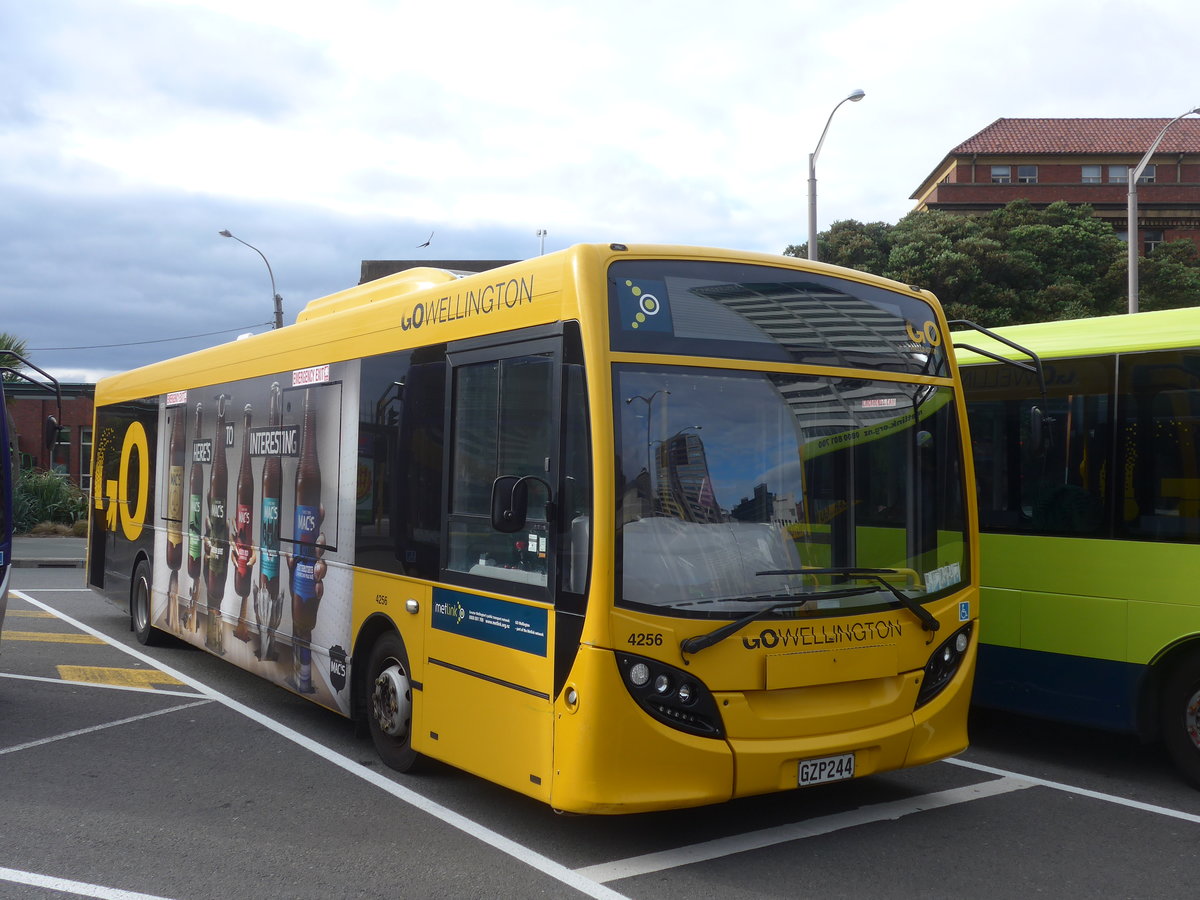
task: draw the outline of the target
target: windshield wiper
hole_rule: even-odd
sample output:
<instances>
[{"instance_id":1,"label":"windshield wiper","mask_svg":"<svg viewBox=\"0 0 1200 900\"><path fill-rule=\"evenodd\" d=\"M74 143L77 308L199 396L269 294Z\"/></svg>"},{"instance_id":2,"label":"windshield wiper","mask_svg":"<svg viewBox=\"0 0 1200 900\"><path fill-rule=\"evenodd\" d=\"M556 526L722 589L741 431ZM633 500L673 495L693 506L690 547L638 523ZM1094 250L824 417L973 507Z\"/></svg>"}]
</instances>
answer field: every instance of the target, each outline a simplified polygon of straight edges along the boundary
<instances>
[{"instance_id":1,"label":"windshield wiper","mask_svg":"<svg viewBox=\"0 0 1200 900\"><path fill-rule=\"evenodd\" d=\"M740 630L747 625L774 612L788 608L799 608L808 602L809 597L797 600L790 600L769 605L746 616L720 627L709 633L688 638L681 642L680 649L685 654L693 654L716 644Z\"/></svg>"},{"instance_id":2,"label":"windshield wiper","mask_svg":"<svg viewBox=\"0 0 1200 900\"><path fill-rule=\"evenodd\" d=\"M822 599L840 598L863 595L876 589L859 587L832 591L813 592L810 596L792 599L771 604L746 616L718 628L707 634L695 636L684 640L680 645L682 652L686 654L698 652L716 644L740 630L747 625L774 612L789 608L798 609L815 597ZM746 598L745 602L751 602L756 598Z\"/></svg>"},{"instance_id":3,"label":"windshield wiper","mask_svg":"<svg viewBox=\"0 0 1200 900\"><path fill-rule=\"evenodd\" d=\"M901 605L910 611L920 620L923 630L934 632L939 631L940 623L925 607L889 583L883 576L902 574L898 569L884 568L832 567L828 568L773 570L756 572L757 576L768 575L839 575L876 581L889 591ZM844 594L826 595L825 596L847 596Z\"/></svg>"}]
</instances>

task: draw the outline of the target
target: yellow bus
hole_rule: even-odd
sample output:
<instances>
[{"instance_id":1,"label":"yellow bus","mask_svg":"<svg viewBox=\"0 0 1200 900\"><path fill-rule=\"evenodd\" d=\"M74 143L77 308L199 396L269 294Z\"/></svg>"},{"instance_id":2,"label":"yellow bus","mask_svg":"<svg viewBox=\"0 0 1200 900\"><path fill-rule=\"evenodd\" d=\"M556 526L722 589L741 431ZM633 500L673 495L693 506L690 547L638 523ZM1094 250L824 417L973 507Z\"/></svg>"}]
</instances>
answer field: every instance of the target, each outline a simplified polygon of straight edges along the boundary
<instances>
[{"instance_id":1,"label":"yellow bus","mask_svg":"<svg viewBox=\"0 0 1200 900\"><path fill-rule=\"evenodd\" d=\"M939 304L930 294L864 274L786 257L680 246L583 245L475 275L413 268L310 303L293 325L102 380L96 389L95 494L88 562L89 584L127 607L139 640L173 634L365 725L384 763L403 772L429 756L569 812L620 813L700 805L857 777L936 760L963 750L977 635L977 540L962 398Z\"/></svg>"}]
</instances>

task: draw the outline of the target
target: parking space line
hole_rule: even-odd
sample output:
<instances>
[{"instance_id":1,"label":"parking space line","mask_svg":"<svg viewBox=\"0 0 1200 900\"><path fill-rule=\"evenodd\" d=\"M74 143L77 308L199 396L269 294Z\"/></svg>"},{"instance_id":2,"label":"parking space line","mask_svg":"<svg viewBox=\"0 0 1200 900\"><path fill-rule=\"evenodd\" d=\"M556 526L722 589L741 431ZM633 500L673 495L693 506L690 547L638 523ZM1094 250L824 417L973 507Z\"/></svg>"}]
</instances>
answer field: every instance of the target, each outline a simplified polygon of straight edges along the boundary
<instances>
[{"instance_id":1,"label":"parking space line","mask_svg":"<svg viewBox=\"0 0 1200 900\"><path fill-rule=\"evenodd\" d=\"M574 871L598 882L603 883L697 863L821 835L844 829L877 822L895 820L910 814L949 806L1023 789L1033 786L1016 779L1001 778L994 780L891 802L871 805L819 818L731 836L673 849L581 868Z\"/></svg>"},{"instance_id":2,"label":"parking space line","mask_svg":"<svg viewBox=\"0 0 1200 900\"><path fill-rule=\"evenodd\" d=\"M1040 786L1156 814L1196 823L1200 823L1200 815L1185 812L1074 786L1062 783L1030 776L956 758L943 760L944 763L1004 777L1018 779L1026 782L1031 786Z\"/></svg>"},{"instance_id":3,"label":"parking space line","mask_svg":"<svg viewBox=\"0 0 1200 900\"><path fill-rule=\"evenodd\" d=\"M0 867L0 880L65 893L105 900L168 900L168 898L85 883L28 872Z\"/></svg>"},{"instance_id":4,"label":"parking space line","mask_svg":"<svg viewBox=\"0 0 1200 900\"><path fill-rule=\"evenodd\" d=\"M83 729L79 729L58 735L0 749L0 755L4 755L27 749L52 743L71 738L104 730L203 705L212 701L208 697L195 702L171 707L117 720Z\"/></svg>"},{"instance_id":5,"label":"parking space line","mask_svg":"<svg viewBox=\"0 0 1200 900\"><path fill-rule=\"evenodd\" d=\"M44 619L51 619L55 617L52 614L47 612L36 610L19 610L13 609L8 611L7 614L10 617L39 618Z\"/></svg>"},{"instance_id":6,"label":"parking space line","mask_svg":"<svg viewBox=\"0 0 1200 900\"><path fill-rule=\"evenodd\" d=\"M140 651L119 642L21 591L12 591L13 595L39 608L50 612L69 625L94 636L131 656L172 675L204 696L221 704L318 756L341 769L475 839L588 896L602 900L629 900L624 896L548 857L454 811L321 744L316 741L187 675L168 666Z\"/></svg>"},{"instance_id":7,"label":"parking space line","mask_svg":"<svg viewBox=\"0 0 1200 900\"><path fill-rule=\"evenodd\" d=\"M152 694L160 696L171 696L199 698L204 696L193 691L179 691L137 686L80 681L71 681L60 678L42 677L0 672L0 678L40 682L55 685L63 685L82 686L99 689L118 690Z\"/></svg>"},{"instance_id":8,"label":"parking space line","mask_svg":"<svg viewBox=\"0 0 1200 900\"><path fill-rule=\"evenodd\" d=\"M4 641L23 642L68 643L77 644L100 644L104 642L91 635L85 634L70 634L64 633L12 631L6 630L3 634Z\"/></svg>"},{"instance_id":9,"label":"parking space line","mask_svg":"<svg viewBox=\"0 0 1200 900\"><path fill-rule=\"evenodd\" d=\"M56 667L63 680L79 683L148 688L156 684L175 685L183 685L179 680L156 669L138 669L86 666L60 665Z\"/></svg>"}]
</instances>

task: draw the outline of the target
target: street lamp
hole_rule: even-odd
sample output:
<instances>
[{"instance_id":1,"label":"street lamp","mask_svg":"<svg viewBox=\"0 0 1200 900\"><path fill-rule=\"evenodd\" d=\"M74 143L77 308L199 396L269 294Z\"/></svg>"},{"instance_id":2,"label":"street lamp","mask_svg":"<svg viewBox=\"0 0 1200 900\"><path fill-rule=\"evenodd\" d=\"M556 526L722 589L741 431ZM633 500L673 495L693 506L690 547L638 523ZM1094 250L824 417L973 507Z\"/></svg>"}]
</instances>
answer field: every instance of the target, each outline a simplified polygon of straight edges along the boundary
<instances>
[{"instance_id":1,"label":"street lamp","mask_svg":"<svg viewBox=\"0 0 1200 900\"><path fill-rule=\"evenodd\" d=\"M1148 163L1170 126L1188 115L1200 113L1200 107L1189 110L1173 119L1164 126L1137 166L1128 172L1127 216L1128 222L1127 234L1128 246L1128 313L1138 313L1139 293L1138 274L1139 262L1137 199L1137 182Z\"/></svg>"},{"instance_id":2,"label":"street lamp","mask_svg":"<svg viewBox=\"0 0 1200 900\"><path fill-rule=\"evenodd\" d=\"M265 255L257 248L232 234L228 229L219 231L219 235L227 238L231 238L248 247L260 255L267 267L271 282L274 307L274 328L279 329L283 327L282 296L276 292L273 273Z\"/></svg>"},{"instance_id":3,"label":"street lamp","mask_svg":"<svg viewBox=\"0 0 1200 900\"><path fill-rule=\"evenodd\" d=\"M544 255L544 250L545 238L548 232L544 229L538 229L535 235L539 238L540 246L539 255Z\"/></svg>"},{"instance_id":4,"label":"street lamp","mask_svg":"<svg viewBox=\"0 0 1200 900\"><path fill-rule=\"evenodd\" d=\"M855 89L835 106L831 112L815 149L809 156L808 205L808 229L809 233L808 248L808 259L817 261L817 216L815 164L834 114L841 105L848 101L858 102L866 95L862 89Z\"/></svg>"}]
</instances>

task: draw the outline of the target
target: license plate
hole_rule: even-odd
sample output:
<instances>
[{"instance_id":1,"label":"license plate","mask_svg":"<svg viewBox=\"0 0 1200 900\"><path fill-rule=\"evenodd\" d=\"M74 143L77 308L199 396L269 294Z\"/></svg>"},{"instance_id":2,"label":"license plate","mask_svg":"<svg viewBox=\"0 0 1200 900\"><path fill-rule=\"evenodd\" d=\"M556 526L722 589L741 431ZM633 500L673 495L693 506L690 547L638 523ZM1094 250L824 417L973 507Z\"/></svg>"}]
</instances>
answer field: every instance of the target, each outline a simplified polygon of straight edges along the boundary
<instances>
[{"instance_id":1,"label":"license plate","mask_svg":"<svg viewBox=\"0 0 1200 900\"><path fill-rule=\"evenodd\" d=\"M799 761L798 780L798 786L806 786L850 779L854 777L855 763L855 757L853 753L848 753L834 756L803 760Z\"/></svg>"}]
</instances>

